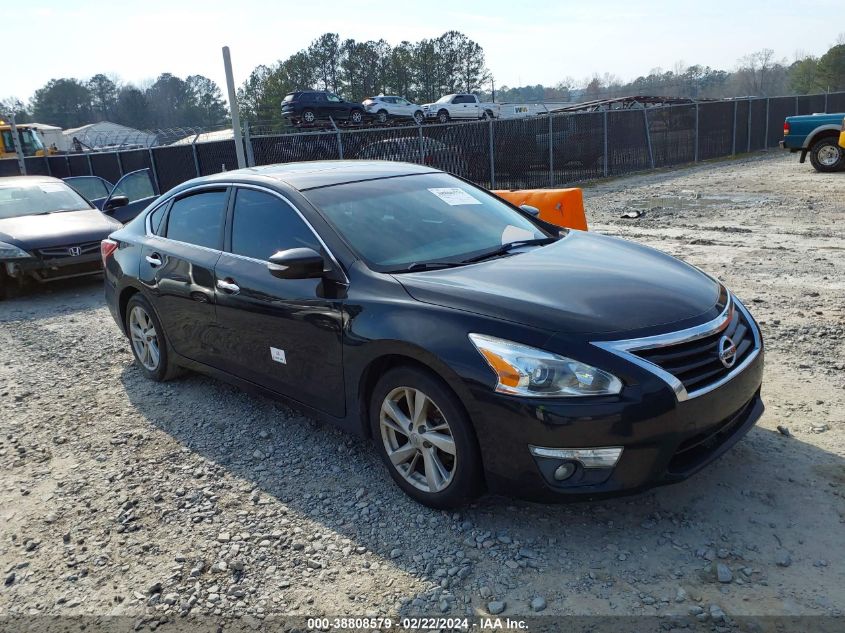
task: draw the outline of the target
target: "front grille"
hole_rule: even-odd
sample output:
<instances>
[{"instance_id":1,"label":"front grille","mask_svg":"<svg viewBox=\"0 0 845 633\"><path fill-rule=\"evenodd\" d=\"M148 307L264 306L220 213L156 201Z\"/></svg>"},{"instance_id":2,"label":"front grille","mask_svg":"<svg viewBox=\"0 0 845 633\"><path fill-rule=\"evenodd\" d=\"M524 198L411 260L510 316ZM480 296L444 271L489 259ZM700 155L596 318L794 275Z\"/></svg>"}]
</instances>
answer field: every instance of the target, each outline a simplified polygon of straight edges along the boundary
<instances>
[{"instance_id":1,"label":"front grille","mask_svg":"<svg viewBox=\"0 0 845 633\"><path fill-rule=\"evenodd\" d=\"M742 363L756 348L752 327L740 309L732 309L732 315L725 328L695 340L648 349L632 350L633 354L659 367L679 380L689 395L722 379ZM735 360L729 368L719 359L724 336L731 338L736 348Z\"/></svg>"},{"instance_id":2,"label":"front grille","mask_svg":"<svg viewBox=\"0 0 845 633\"><path fill-rule=\"evenodd\" d=\"M71 244L62 246L37 249L36 252L42 259L60 259L91 254L99 251L100 247L100 241L89 242L78 244ZM79 252L75 254L71 254L70 248L80 248Z\"/></svg>"}]
</instances>

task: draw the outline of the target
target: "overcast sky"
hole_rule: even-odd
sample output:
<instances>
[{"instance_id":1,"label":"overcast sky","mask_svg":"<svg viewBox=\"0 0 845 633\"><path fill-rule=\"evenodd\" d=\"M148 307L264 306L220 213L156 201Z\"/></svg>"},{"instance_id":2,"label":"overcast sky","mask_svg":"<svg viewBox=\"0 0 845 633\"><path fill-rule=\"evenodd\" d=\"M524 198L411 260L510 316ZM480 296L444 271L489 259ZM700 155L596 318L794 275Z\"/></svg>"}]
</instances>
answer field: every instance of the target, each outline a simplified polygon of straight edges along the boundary
<instances>
[{"instance_id":1,"label":"overcast sky","mask_svg":"<svg viewBox=\"0 0 845 633\"><path fill-rule=\"evenodd\" d=\"M659 67L670 70L678 61L731 70L742 55L764 48L773 48L778 58L794 59L797 50L820 56L845 29L845 1L841 0L601 0L544 2L535 0L407 2L293 1L242 0L225 2L190 0L101 1L97 0L26 0L5 14L12 28L3 29L4 59L0 97L17 97L27 102L35 90L52 78L75 77L84 80L101 71L127 82L143 83L166 71L182 77L200 73L218 82L225 93L221 46L231 46L236 84L241 84L256 65L288 57L327 30L360 40L383 38L392 44L436 36L450 29L460 30L483 46L497 85L553 84L567 76L580 80L595 73L609 72L627 80Z\"/></svg>"}]
</instances>

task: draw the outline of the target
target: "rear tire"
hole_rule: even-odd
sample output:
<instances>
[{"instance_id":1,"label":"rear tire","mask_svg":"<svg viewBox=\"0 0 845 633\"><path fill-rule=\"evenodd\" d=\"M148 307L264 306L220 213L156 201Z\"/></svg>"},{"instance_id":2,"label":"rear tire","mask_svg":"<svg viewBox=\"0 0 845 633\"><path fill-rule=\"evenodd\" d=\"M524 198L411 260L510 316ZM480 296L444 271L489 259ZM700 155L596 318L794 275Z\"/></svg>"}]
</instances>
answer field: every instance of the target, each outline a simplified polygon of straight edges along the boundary
<instances>
[{"instance_id":1,"label":"rear tire","mask_svg":"<svg viewBox=\"0 0 845 633\"><path fill-rule=\"evenodd\" d=\"M126 308L126 329L136 364L145 376L151 380L158 382L163 382L174 378L182 373L181 369L170 360L169 348L163 328L150 302L141 293L137 293L129 299Z\"/></svg>"},{"instance_id":2,"label":"rear tire","mask_svg":"<svg viewBox=\"0 0 845 633\"><path fill-rule=\"evenodd\" d=\"M835 137L826 137L814 142L809 152L811 164L817 171L825 173L838 171L845 167L845 152L838 144L838 139Z\"/></svg>"},{"instance_id":3,"label":"rear tire","mask_svg":"<svg viewBox=\"0 0 845 633\"><path fill-rule=\"evenodd\" d=\"M477 497L483 489L481 460L473 428L466 412L454 392L440 379L427 371L413 367L397 367L387 372L378 382L371 395L369 411L372 434L378 451L395 482L408 495L420 503L434 508L443 509L459 507Z\"/></svg>"},{"instance_id":4,"label":"rear tire","mask_svg":"<svg viewBox=\"0 0 845 633\"><path fill-rule=\"evenodd\" d=\"M349 116L349 120L352 124L356 125L360 125L363 121L364 117L364 113L360 110L352 110Z\"/></svg>"}]
</instances>

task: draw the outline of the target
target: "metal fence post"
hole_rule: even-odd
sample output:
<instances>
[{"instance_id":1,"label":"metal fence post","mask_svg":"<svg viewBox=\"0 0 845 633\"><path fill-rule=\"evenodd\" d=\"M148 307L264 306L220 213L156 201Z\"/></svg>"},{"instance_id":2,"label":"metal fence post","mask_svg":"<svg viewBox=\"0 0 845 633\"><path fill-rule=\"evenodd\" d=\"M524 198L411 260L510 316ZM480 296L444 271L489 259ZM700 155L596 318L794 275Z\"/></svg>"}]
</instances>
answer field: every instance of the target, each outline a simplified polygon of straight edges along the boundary
<instances>
[{"instance_id":1,"label":"metal fence post","mask_svg":"<svg viewBox=\"0 0 845 633\"><path fill-rule=\"evenodd\" d=\"M417 123L418 131L418 140L419 160L420 164L423 164L425 155L424 150L424 138L423 134L422 127L419 123Z\"/></svg>"},{"instance_id":2,"label":"metal fence post","mask_svg":"<svg viewBox=\"0 0 845 633\"><path fill-rule=\"evenodd\" d=\"M554 173L553 150L553 122L551 114L547 114L548 122L549 151L548 159L549 161L549 186L554 188Z\"/></svg>"},{"instance_id":3,"label":"metal fence post","mask_svg":"<svg viewBox=\"0 0 845 633\"><path fill-rule=\"evenodd\" d=\"M200 166L198 157L198 153L196 147L196 142L199 136L199 133L196 133L195 138L192 140L191 145L193 158L195 169L195 173L197 177L201 176Z\"/></svg>"},{"instance_id":4,"label":"metal fence post","mask_svg":"<svg viewBox=\"0 0 845 633\"><path fill-rule=\"evenodd\" d=\"M651 169L655 169L655 161L653 151L652 142L651 142L649 125L647 107L644 106L643 109L645 130L647 142L648 152Z\"/></svg>"},{"instance_id":5,"label":"metal fence post","mask_svg":"<svg viewBox=\"0 0 845 633\"><path fill-rule=\"evenodd\" d=\"M121 157L121 153L119 151L115 151L115 154L119 170L120 177L123 177L124 173L124 169Z\"/></svg>"},{"instance_id":6,"label":"metal fence post","mask_svg":"<svg viewBox=\"0 0 845 633\"><path fill-rule=\"evenodd\" d=\"M799 113L799 98L796 94L795 99L795 115L798 115Z\"/></svg>"},{"instance_id":7,"label":"metal fence post","mask_svg":"<svg viewBox=\"0 0 845 633\"><path fill-rule=\"evenodd\" d=\"M162 192L160 185L157 173L157 168L153 150L152 148L148 148L150 163L151 167L151 171L153 178L156 191L160 196Z\"/></svg>"},{"instance_id":8,"label":"metal fence post","mask_svg":"<svg viewBox=\"0 0 845 633\"><path fill-rule=\"evenodd\" d=\"M608 112L605 108L603 111L603 173L604 177L608 177L609 173L609 135Z\"/></svg>"},{"instance_id":9,"label":"metal fence post","mask_svg":"<svg viewBox=\"0 0 845 633\"><path fill-rule=\"evenodd\" d=\"M52 176L52 170L49 159L47 154L47 150L45 148L45 153L44 158L48 176Z\"/></svg>"},{"instance_id":10,"label":"metal fence post","mask_svg":"<svg viewBox=\"0 0 845 633\"><path fill-rule=\"evenodd\" d=\"M495 189L496 185L495 172L494 142L493 137L493 119L488 119L488 140L489 150L490 172L491 189Z\"/></svg>"},{"instance_id":11,"label":"metal fence post","mask_svg":"<svg viewBox=\"0 0 845 633\"><path fill-rule=\"evenodd\" d=\"M87 153L86 155L89 172L89 175L94 175L94 174L91 157L90 153Z\"/></svg>"},{"instance_id":12,"label":"metal fence post","mask_svg":"<svg viewBox=\"0 0 845 633\"><path fill-rule=\"evenodd\" d=\"M827 113L828 113L828 99L829 93L827 90L825 93L825 99L824 112Z\"/></svg>"},{"instance_id":13,"label":"metal fence post","mask_svg":"<svg viewBox=\"0 0 845 633\"><path fill-rule=\"evenodd\" d=\"M337 137L338 151L338 158L342 161L344 157L341 133L334 120L333 117L329 116L329 120L331 124L335 131Z\"/></svg>"},{"instance_id":14,"label":"metal fence post","mask_svg":"<svg viewBox=\"0 0 845 633\"><path fill-rule=\"evenodd\" d=\"M770 99L768 96L766 99L766 113L765 120L764 143L764 149L768 149L769 143L768 144L769 134L769 125L770 103Z\"/></svg>"},{"instance_id":15,"label":"metal fence post","mask_svg":"<svg viewBox=\"0 0 845 633\"><path fill-rule=\"evenodd\" d=\"M732 133L732 155L736 155L736 142L737 120L737 109L738 103L735 99L734 101Z\"/></svg>"},{"instance_id":16,"label":"metal fence post","mask_svg":"<svg viewBox=\"0 0 845 633\"><path fill-rule=\"evenodd\" d=\"M244 138L246 153L246 159L248 167L254 167L255 163L254 152L251 139L250 126L249 121L245 120L243 124L244 128Z\"/></svg>"},{"instance_id":17,"label":"metal fence post","mask_svg":"<svg viewBox=\"0 0 845 633\"><path fill-rule=\"evenodd\" d=\"M747 130L746 152L751 152L751 135L752 117L751 100L749 97L748 102Z\"/></svg>"},{"instance_id":18,"label":"metal fence post","mask_svg":"<svg viewBox=\"0 0 845 633\"><path fill-rule=\"evenodd\" d=\"M698 163L699 159L699 104L696 100L695 105L695 123L694 146L694 162Z\"/></svg>"},{"instance_id":19,"label":"metal fence post","mask_svg":"<svg viewBox=\"0 0 845 633\"><path fill-rule=\"evenodd\" d=\"M222 50L227 87L230 115L235 143L236 156L239 169L244 168L246 165L239 115L239 110L233 76L230 50L228 46L224 46Z\"/></svg>"}]
</instances>

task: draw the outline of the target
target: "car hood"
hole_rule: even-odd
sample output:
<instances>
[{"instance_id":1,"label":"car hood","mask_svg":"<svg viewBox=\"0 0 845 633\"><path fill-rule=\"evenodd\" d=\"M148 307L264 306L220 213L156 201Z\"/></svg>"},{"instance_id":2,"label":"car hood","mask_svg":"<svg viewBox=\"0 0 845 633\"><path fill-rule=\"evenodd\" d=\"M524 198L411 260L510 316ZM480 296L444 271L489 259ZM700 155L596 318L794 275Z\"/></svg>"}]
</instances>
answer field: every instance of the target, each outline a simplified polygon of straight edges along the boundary
<instances>
[{"instance_id":1,"label":"car hood","mask_svg":"<svg viewBox=\"0 0 845 633\"><path fill-rule=\"evenodd\" d=\"M121 223L105 215L97 209L85 209L87 210L61 212L44 215L33 215L10 218L0 218L0 241L12 244L26 250L96 241L104 239L112 232L121 227Z\"/></svg>"},{"instance_id":2,"label":"car hood","mask_svg":"<svg viewBox=\"0 0 845 633\"><path fill-rule=\"evenodd\" d=\"M715 317L721 311L722 286L697 269L662 252L625 240L572 230L566 237L552 244L508 256L456 268L395 275L414 300L463 310L554 332L603 334L639 331L684 321Z\"/></svg>"}]
</instances>

